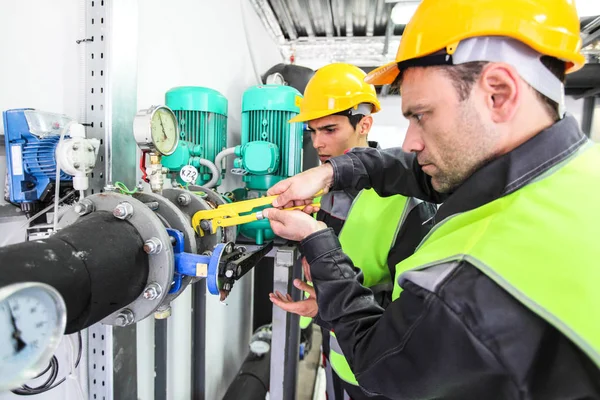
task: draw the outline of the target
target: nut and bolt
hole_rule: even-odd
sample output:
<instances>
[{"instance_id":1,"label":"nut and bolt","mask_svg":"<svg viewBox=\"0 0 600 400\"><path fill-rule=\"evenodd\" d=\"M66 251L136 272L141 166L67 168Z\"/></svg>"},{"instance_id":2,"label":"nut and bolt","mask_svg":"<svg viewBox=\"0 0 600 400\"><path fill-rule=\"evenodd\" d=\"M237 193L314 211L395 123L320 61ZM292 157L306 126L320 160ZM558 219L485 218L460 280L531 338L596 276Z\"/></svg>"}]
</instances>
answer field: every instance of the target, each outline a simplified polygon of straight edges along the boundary
<instances>
[{"instance_id":1,"label":"nut and bolt","mask_svg":"<svg viewBox=\"0 0 600 400\"><path fill-rule=\"evenodd\" d=\"M117 188L113 185L112 184L108 184L102 189L106 192L111 192L116 191Z\"/></svg>"},{"instance_id":2,"label":"nut and bolt","mask_svg":"<svg viewBox=\"0 0 600 400\"><path fill-rule=\"evenodd\" d=\"M73 151L77 151L79 149L79 145L77 144L73 144L72 149Z\"/></svg>"},{"instance_id":3,"label":"nut and bolt","mask_svg":"<svg viewBox=\"0 0 600 400\"><path fill-rule=\"evenodd\" d=\"M75 169L79 169L80 167L80 163L74 163L73 166Z\"/></svg>"},{"instance_id":4,"label":"nut and bolt","mask_svg":"<svg viewBox=\"0 0 600 400\"><path fill-rule=\"evenodd\" d=\"M210 221L206 220L201 220L200 222L200 226L202 230L206 231L210 230Z\"/></svg>"},{"instance_id":5,"label":"nut and bolt","mask_svg":"<svg viewBox=\"0 0 600 400\"><path fill-rule=\"evenodd\" d=\"M187 193L182 193L178 195L177 200L178 204L182 206L186 206L190 204L191 202L191 195Z\"/></svg>"},{"instance_id":6,"label":"nut and bolt","mask_svg":"<svg viewBox=\"0 0 600 400\"><path fill-rule=\"evenodd\" d=\"M133 207L130 203L126 202L121 202L123 203L120 203L115 207L113 211L113 215L117 218L123 220L125 220L129 218L133 215Z\"/></svg>"},{"instance_id":7,"label":"nut and bolt","mask_svg":"<svg viewBox=\"0 0 600 400\"><path fill-rule=\"evenodd\" d=\"M115 325L123 327L132 324L135 320L134 315L132 311L128 309L125 309L120 312L119 313L115 320Z\"/></svg>"},{"instance_id":8,"label":"nut and bolt","mask_svg":"<svg viewBox=\"0 0 600 400\"><path fill-rule=\"evenodd\" d=\"M95 207L94 202L88 199L84 199L78 203L74 206L74 211L81 216L87 215L95 210Z\"/></svg>"},{"instance_id":9,"label":"nut and bolt","mask_svg":"<svg viewBox=\"0 0 600 400\"><path fill-rule=\"evenodd\" d=\"M152 282L145 289L143 293L143 298L147 300L154 300L158 298L161 294L162 293L162 289L160 285L158 283Z\"/></svg>"},{"instance_id":10,"label":"nut and bolt","mask_svg":"<svg viewBox=\"0 0 600 400\"><path fill-rule=\"evenodd\" d=\"M234 271L232 270L228 270L225 272L225 276L228 278L232 278L234 274Z\"/></svg>"},{"instance_id":11,"label":"nut and bolt","mask_svg":"<svg viewBox=\"0 0 600 400\"><path fill-rule=\"evenodd\" d=\"M153 237L147 240L146 240L143 246L144 251L148 254L155 254L159 253L162 249L162 243L158 238L154 237Z\"/></svg>"},{"instance_id":12,"label":"nut and bolt","mask_svg":"<svg viewBox=\"0 0 600 400\"><path fill-rule=\"evenodd\" d=\"M88 147L87 150L89 152L93 152L94 151L93 147Z\"/></svg>"}]
</instances>

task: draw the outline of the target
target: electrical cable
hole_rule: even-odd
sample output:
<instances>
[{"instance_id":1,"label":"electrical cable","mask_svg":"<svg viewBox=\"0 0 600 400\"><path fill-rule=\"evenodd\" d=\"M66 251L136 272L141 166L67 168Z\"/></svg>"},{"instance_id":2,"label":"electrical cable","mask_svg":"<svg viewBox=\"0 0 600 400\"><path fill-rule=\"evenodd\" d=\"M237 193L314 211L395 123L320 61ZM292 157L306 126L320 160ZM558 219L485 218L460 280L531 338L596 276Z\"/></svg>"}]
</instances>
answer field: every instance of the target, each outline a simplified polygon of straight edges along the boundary
<instances>
[{"instance_id":1,"label":"electrical cable","mask_svg":"<svg viewBox=\"0 0 600 400\"><path fill-rule=\"evenodd\" d=\"M128 189L128 187L123 183L119 181L117 181L116 183L115 181L115 186L121 193L130 195L134 194L138 192L138 188L137 187L133 190Z\"/></svg>"},{"instance_id":2,"label":"electrical cable","mask_svg":"<svg viewBox=\"0 0 600 400\"><path fill-rule=\"evenodd\" d=\"M42 385L35 387L31 387L24 384L19 388L11 390L12 393L25 396L35 395L44 393L55 388L67 380L67 376L63 377L62 379L55 383L56 379L58 376L59 366L58 359L54 355L49 363L48 367L34 378L33 379L40 378L50 370L50 375ZM83 347L83 342L81 332L78 332L78 339L79 343L77 359L74 366L75 370L77 368L81 359ZM69 375L73 373L72 369Z\"/></svg>"}]
</instances>

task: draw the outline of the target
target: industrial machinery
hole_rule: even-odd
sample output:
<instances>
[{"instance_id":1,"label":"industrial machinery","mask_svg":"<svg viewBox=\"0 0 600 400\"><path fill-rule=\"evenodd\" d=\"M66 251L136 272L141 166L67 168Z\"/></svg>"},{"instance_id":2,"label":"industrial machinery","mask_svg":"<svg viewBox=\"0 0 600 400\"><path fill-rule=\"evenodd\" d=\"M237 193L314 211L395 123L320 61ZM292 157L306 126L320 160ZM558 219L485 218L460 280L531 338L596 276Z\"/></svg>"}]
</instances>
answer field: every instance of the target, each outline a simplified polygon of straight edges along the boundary
<instances>
[{"instance_id":1,"label":"industrial machinery","mask_svg":"<svg viewBox=\"0 0 600 400\"><path fill-rule=\"evenodd\" d=\"M170 108L175 114L180 131L179 142L173 154L163 157L163 164L177 181L184 186L189 183L210 188L219 186L224 175L224 170L215 166L216 155L227 147L227 99L218 92L210 88L189 86L172 88L165 95L166 106Z\"/></svg>"},{"instance_id":2,"label":"industrial machinery","mask_svg":"<svg viewBox=\"0 0 600 400\"><path fill-rule=\"evenodd\" d=\"M29 215L34 213L55 196L60 197L69 189L84 190L88 188L87 175L95 164L99 143L97 139L86 139L84 127L65 115L50 113L32 109L14 109L3 112L4 127L7 156L8 193L5 193L5 199L18 206Z\"/></svg>"},{"instance_id":3,"label":"industrial machinery","mask_svg":"<svg viewBox=\"0 0 600 400\"><path fill-rule=\"evenodd\" d=\"M233 173L243 175L244 188L237 189L234 193L236 200L262 197L271 186L302 171L302 145L303 129L302 124L287 121L299 113L299 106L302 96L297 90L291 87L278 85L260 85L251 87L245 91L242 100L242 118L241 145L235 147L234 152L236 156ZM240 227L240 233L258 244L273 239L274 235L267 220L257 220ZM256 213L267 206L261 206L250 211Z\"/></svg>"}]
</instances>

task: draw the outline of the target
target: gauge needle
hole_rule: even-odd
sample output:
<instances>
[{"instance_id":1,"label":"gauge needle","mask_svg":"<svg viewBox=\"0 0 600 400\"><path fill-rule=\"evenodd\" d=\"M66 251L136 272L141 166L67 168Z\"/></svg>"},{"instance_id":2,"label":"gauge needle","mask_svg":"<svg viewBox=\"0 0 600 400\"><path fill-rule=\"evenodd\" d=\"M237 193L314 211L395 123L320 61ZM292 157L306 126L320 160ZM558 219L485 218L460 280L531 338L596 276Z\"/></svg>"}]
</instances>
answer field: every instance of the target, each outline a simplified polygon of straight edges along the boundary
<instances>
[{"instance_id":1,"label":"gauge needle","mask_svg":"<svg viewBox=\"0 0 600 400\"><path fill-rule=\"evenodd\" d=\"M21 331L17 328L16 323L16 321L11 308L10 305L8 307L11 319L11 322L14 330L12 336L15 340L15 352L18 353L26 347L26 343L21 339Z\"/></svg>"},{"instance_id":2,"label":"gauge needle","mask_svg":"<svg viewBox=\"0 0 600 400\"><path fill-rule=\"evenodd\" d=\"M166 133L165 128L163 123L163 119L162 115L159 115L161 125L163 134L165 140L169 138L167 136Z\"/></svg>"}]
</instances>

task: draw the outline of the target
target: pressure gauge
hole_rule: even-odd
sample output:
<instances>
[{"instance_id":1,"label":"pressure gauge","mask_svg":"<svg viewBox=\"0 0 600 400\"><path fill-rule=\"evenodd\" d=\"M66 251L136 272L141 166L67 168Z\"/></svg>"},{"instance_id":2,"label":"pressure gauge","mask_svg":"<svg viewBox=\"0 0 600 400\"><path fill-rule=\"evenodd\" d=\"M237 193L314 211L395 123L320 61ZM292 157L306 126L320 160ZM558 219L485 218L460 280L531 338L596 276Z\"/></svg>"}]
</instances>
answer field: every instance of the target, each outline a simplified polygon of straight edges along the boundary
<instances>
[{"instance_id":1,"label":"pressure gauge","mask_svg":"<svg viewBox=\"0 0 600 400\"><path fill-rule=\"evenodd\" d=\"M0 391L12 389L33 378L45 368L56 350L64 333L66 322L66 309L64 301L57 290L46 284L35 282L13 284L0 288Z\"/></svg>"},{"instance_id":2,"label":"pressure gauge","mask_svg":"<svg viewBox=\"0 0 600 400\"><path fill-rule=\"evenodd\" d=\"M134 136L139 147L143 150L158 153L164 155L170 155L175 151L179 140L178 124L175 115L171 109L165 106L153 106L151 108L139 111L135 116L133 128Z\"/></svg>"}]
</instances>

